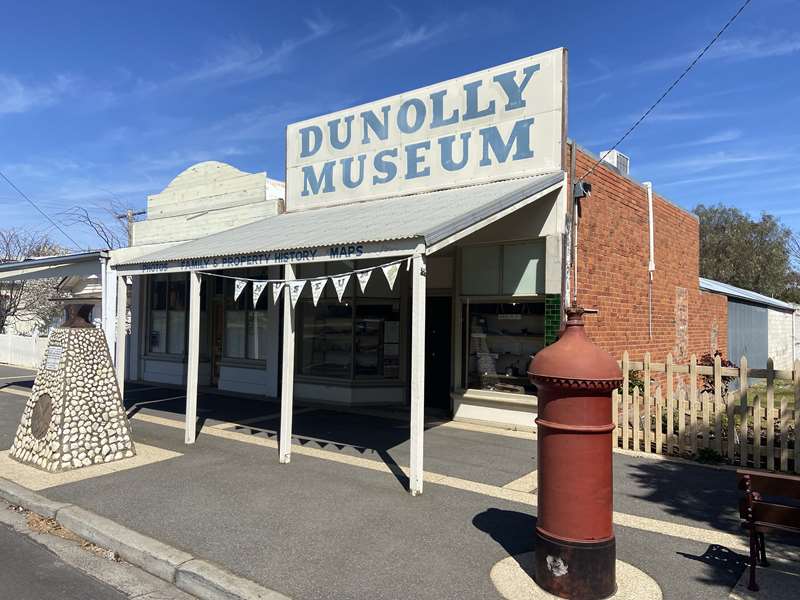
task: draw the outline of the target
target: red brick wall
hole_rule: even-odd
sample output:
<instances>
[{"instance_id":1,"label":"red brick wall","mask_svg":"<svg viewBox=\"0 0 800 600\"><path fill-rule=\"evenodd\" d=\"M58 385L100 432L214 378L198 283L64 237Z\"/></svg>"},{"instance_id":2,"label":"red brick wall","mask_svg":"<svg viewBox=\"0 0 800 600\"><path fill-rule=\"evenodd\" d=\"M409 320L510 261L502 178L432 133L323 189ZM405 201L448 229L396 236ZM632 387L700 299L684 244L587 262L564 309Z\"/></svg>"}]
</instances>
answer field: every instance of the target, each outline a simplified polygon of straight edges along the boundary
<instances>
[{"instance_id":1,"label":"red brick wall","mask_svg":"<svg viewBox=\"0 0 800 600\"><path fill-rule=\"evenodd\" d=\"M616 357L628 349L632 359L640 359L647 350L655 361L662 361L670 351L677 362L686 363L693 352L699 356L717 349L727 352L727 306L725 297L700 291L698 287L699 265L699 223L693 215L662 198L654 191L655 272L653 278L653 339L648 336L648 271L649 247L647 193L645 188L604 166L599 166L587 180L592 184L592 195L582 200L578 233L577 296L579 305L600 310L598 315L587 315L587 331L592 339ZM576 176L581 177L597 159L577 149Z\"/></svg>"}]
</instances>

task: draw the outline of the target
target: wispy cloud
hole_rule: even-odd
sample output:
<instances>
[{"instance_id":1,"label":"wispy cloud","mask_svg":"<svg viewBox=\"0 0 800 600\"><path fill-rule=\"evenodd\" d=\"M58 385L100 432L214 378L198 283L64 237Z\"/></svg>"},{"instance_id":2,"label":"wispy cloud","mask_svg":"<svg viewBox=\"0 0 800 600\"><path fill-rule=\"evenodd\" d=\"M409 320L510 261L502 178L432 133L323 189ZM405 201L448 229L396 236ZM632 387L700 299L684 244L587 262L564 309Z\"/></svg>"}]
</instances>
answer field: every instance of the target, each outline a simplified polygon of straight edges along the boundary
<instances>
[{"instance_id":1,"label":"wispy cloud","mask_svg":"<svg viewBox=\"0 0 800 600\"><path fill-rule=\"evenodd\" d=\"M683 142L671 144L666 147L673 148L682 148L721 144L737 140L742 137L742 131L738 129L726 129L707 135L703 137Z\"/></svg>"},{"instance_id":2,"label":"wispy cloud","mask_svg":"<svg viewBox=\"0 0 800 600\"><path fill-rule=\"evenodd\" d=\"M13 76L0 74L0 115L6 114L21 113L53 104L64 96L74 91L75 79L67 75L58 75L51 82L39 84L32 84L26 83Z\"/></svg>"},{"instance_id":3,"label":"wispy cloud","mask_svg":"<svg viewBox=\"0 0 800 600\"><path fill-rule=\"evenodd\" d=\"M646 167L651 171L664 170L681 171L691 173L699 173L722 167L734 167L748 164L788 159L794 155L787 152L763 152L739 153L721 151L717 152L690 155L679 158L651 164Z\"/></svg>"},{"instance_id":4,"label":"wispy cloud","mask_svg":"<svg viewBox=\"0 0 800 600\"><path fill-rule=\"evenodd\" d=\"M397 6L391 4L389 8L394 14L389 26L377 32L363 38L356 46L364 50L362 56L372 59L380 58L400 50L424 45L428 43L440 41L441 36L450 28L452 21L438 20L431 23L414 23L406 12Z\"/></svg>"},{"instance_id":5,"label":"wispy cloud","mask_svg":"<svg viewBox=\"0 0 800 600\"><path fill-rule=\"evenodd\" d=\"M783 31L773 31L766 35L734 38L722 38L712 47L704 57L703 61L716 60L723 60L729 62L735 62L791 55L800 52L800 34ZM635 68L635 72L643 72L676 68L687 65L698 55L700 48L691 51L683 52L642 63Z\"/></svg>"},{"instance_id":6,"label":"wispy cloud","mask_svg":"<svg viewBox=\"0 0 800 600\"><path fill-rule=\"evenodd\" d=\"M141 81L138 86L138 93L147 93L181 88L191 84L210 83L234 84L264 78L284 70L299 49L331 33L336 27L336 23L321 14L305 20L307 31L305 35L285 39L273 48L265 49L261 44L245 38L227 39L216 51L214 57L177 75L158 81Z\"/></svg>"}]
</instances>

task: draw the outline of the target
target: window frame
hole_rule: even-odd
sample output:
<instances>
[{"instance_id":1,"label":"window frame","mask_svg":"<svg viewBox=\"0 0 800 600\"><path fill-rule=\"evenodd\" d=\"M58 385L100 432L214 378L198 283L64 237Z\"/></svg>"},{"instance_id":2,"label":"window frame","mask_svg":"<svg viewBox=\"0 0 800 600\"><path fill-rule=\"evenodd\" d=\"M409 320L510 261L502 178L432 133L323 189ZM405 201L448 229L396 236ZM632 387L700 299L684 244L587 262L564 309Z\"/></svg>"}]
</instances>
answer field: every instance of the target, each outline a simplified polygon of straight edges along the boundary
<instances>
[{"instance_id":1,"label":"window frame","mask_svg":"<svg viewBox=\"0 0 800 600\"><path fill-rule=\"evenodd\" d=\"M151 276L147 278L147 314L146 321L147 325L146 336L146 347L145 356L156 358L185 358L187 354L188 333L189 273L177 272L175 273L165 273ZM185 287L185 306L183 311L185 315L183 333L183 351L179 353L172 353L168 351L169 347L170 313L179 311L169 308L169 291L172 281L183 277ZM153 285L159 276L166 277L166 287L165 302L163 310L165 314L165 321L163 345L165 351L153 351L150 338L152 334L153 320Z\"/></svg>"}]
</instances>

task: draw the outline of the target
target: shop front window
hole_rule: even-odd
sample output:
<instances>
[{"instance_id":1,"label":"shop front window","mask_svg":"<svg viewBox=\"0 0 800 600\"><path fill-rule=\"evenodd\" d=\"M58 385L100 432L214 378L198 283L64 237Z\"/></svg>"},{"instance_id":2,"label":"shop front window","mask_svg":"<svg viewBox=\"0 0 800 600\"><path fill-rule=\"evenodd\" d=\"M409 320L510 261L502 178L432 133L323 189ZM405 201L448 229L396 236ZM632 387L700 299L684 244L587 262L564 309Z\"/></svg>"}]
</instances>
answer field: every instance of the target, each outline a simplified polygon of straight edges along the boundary
<instances>
[{"instance_id":1,"label":"shop front window","mask_svg":"<svg viewBox=\"0 0 800 600\"><path fill-rule=\"evenodd\" d=\"M365 296L356 290L355 277L351 278L340 302L331 284L327 285L317 306L313 304L309 292L305 291L298 304L297 371L299 375L347 380L399 380L401 375L400 289L407 284L402 269L394 288L390 290L384 276L378 270L367 284ZM332 263L325 267L307 268L300 274L309 278L334 275L353 268L342 263Z\"/></svg>"},{"instance_id":2,"label":"shop front window","mask_svg":"<svg viewBox=\"0 0 800 600\"><path fill-rule=\"evenodd\" d=\"M184 354L185 344L187 309L187 276L183 274L162 274L153 276L150 280L150 293L149 318L150 328L148 348L150 353Z\"/></svg>"},{"instance_id":3,"label":"shop front window","mask_svg":"<svg viewBox=\"0 0 800 600\"><path fill-rule=\"evenodd\" d=\"M321 302L315 307L311 301L302 301L299 306L299 330L301 334L298 339L298 352L300 357L299 372L304 375L348 379L352 377L353 343L353 320L351 303Z\"/></svg>"},{"instance_id":4,"label":"shop front window","mask_svg":"<svg viewBox=\"0 0 800 600\"><path fill-rule=\"evenodd\" d=\"M399 378L399 338L400 324L399 301L392 303L375 303L366 299L357 305L354 328L355 352L355 378L372 378L395 379Z\"/></svg>"},{"instance_id":5,"label":"shop front window","mask_svg":"<svg viewBox=\"0 0 800 600\"><path fill-rule=\"evenodd\" d=\"M252 292L249 286L240 295L238 300L234 300L234 279L225 279L225 317L224 354L226 358L260 360L266 359L267 349L267 309L269 302L269 293L265 292L260 296L257 306L253 308L252 297Z\"/></svg>"},{"instance_id":6,"label":"shop front window","mask_svg":"<svg viewBox=\"0 0 800 600\"><path fill-rule=\"evenodd\" d=\"M521 394L534 394L535 388L529 383L526 372L531 356L544 347L544 305L540 302L470 303L466 312L468 344L467 351L467 383L469 388Z\"/></svg>"}]
</instances>

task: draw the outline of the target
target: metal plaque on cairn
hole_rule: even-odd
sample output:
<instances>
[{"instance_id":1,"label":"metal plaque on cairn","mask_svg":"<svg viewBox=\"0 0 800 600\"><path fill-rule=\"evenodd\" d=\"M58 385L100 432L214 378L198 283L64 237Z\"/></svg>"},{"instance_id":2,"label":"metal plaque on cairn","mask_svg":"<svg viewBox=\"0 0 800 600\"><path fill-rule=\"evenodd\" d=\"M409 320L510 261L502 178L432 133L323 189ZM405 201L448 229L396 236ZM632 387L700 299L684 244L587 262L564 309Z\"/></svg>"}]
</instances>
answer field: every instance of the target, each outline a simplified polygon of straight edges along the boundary
<instances>
[{"instance_id":1,"label":"metal plaque on cairn","mask_svg":"<svg viewBox=\"0 0 800 600\"><path fill-rule=\"evenodd\" d=\"M101 463L106 463L134 456L135 450L111 358L103 331L92 326L86 319L91 309L89 305L69 305L69 320L51 333L47 349L39 367L31 394L28 400L9 455L19 462L51 472L58 472Z\"/></svg>"}]
</instances>

